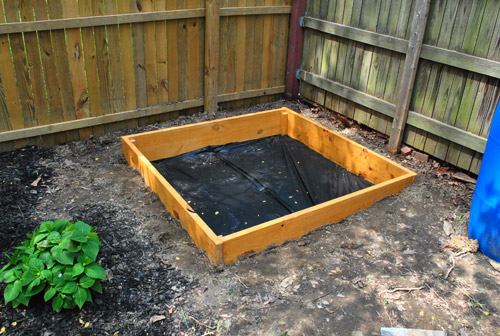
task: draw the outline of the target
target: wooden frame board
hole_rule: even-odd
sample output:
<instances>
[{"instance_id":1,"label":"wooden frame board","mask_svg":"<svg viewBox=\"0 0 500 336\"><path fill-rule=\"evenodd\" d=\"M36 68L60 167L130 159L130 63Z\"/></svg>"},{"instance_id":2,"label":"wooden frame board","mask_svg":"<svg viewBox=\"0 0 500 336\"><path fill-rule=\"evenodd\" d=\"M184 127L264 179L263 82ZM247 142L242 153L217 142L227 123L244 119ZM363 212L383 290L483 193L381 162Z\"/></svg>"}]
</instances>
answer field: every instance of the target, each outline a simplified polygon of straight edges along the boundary
<instances>
[{"instance_id":1,"label":"wooden frame board","mask_svg":"<svg viewBox=\"0 0 500 336\"><path fill-rule=\"evenodd\" d=\"M235 263L239 257L259 252L270 246L280 245L286 241L297 239L306 233L326 224L338 221L362 209L369 207L376 201L400 191L415 180L417 174L362 146L322 126L287 108L273 110L206 122L137 134L122 137L122 150L129 164L140 172L148 186L157 193L169 212L177 218L190 235L198 247L203 248L215 265ZM205 147L262 138L279 134L287 135L301 142L330 160L373 183L373 186L237 232L226 236L217 236L201 218L150 162L174 156Z\"/></svg>"}]
</instances>

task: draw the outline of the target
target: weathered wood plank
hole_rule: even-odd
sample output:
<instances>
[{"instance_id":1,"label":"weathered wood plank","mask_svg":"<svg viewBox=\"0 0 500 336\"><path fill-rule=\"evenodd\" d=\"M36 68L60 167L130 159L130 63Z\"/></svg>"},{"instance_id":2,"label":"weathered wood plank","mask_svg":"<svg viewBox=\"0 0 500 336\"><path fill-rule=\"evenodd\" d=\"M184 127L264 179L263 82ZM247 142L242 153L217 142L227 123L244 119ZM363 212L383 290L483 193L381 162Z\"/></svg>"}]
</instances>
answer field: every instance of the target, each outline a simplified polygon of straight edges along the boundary
<instances>
[{"instance_id":1,"label":"weathered wood plank","mask_svg":"<svg viewBox=\"0 0 500 336\"><path fill-rule=\"evenodd\" d=\"M388 145L388 150L393 153L397 153L402 142L403 135L409 109L410 101L412 95L418 63L427 21L430 4L430 0L418 0L412 24L412 33L409 42L403 71L402 80L396 105L396 113L394 117L391 133Z\"/></svg>"},{"instance_id":2,"label":"weathered wood plank","mask_svg":"<svg viewBox=\"0 0 500 336\"><path fill-rule=\"evenodd\" d=\"M134 67L135 83L135 87L136 107L147 107L147 91L146 72L146 68L144 32L144 23L136 23L132 25L132 36ZM133 13L137 13L142 11L142 5L133 0L130 0L130 11Z\"/></svg>"},{"instance_id":3,"label":"weathered wood plank","mask_svg":"<svg viewBox=\"0 0 500 336\"><path fill-rule=\"evenodd\" d=\"M178 27L178 23L174 21L169 21L166 23L167 35L167 49L168 93L168 97L170 102L179 100L179 69L178 64L179 54L177 48ZM173 1L166 1L166 10L172 10L176 8L176 3Z\"/></svg>"},{"instance_id":4,"label":"weathered wood plank","mask_svg":"<svg viewBox=\"0 0 500 336\"><path fill-rule=\"evenodd\" d=\"M352 27L349 27L334 23L320 20L311 17L307 17L303 19L305 27L353 40L367 44L403 53L409 44L406 40ZM421 57L428 60L445 64L497 78L500 78L500 62L487 59L443 48L423 44L421 52Z\"/></svg>"},{"instance_id":5,"label":"weathered wood plank","mask_svg":"<svg viewBox=\"0 0 500 336\"><path fill-rule=\"evenodd\" d=\"M156 47L155 24L154 22L146 22L143 29L144 39L144 54L146 85L147 106L152 106L157 105L159 101L158 94L157 68L156 55ZM152 12L154 9L154 5L153 0L143 0L140 11L145 12Z\"/></svg>"},{"instance_id":6,"label":"weathered wood plank","mask_svg":"<svg viewBox=\"0 0 500 336\"><path fill-rule=\"evenodd\" d=\"M371 109L390 117L394 117L395 105L347 86L302 70L300 76L302 80L312 85L316 86ZM450 140L479 152L484 152L486 142L485 138L468 132L442 122L420 114L411 110L408 115L407 124L435 134L440 134L440 137Z\"/></svg>"},{"instance_id":7,"label":"weathered wood plank","mask_svg":"<svg viewBox=\"0 0 500 336\"><path fill-rule=\"evenodd\" d=\"M67 49L67 54L73 92L73 103L75 111L75 115L77 119L86 118L90 116L90 110L88 100L88 94L87 90L84 57L81 38L80 29L76 28L66 30ZM69 18L78 17L78 5L76 0L71 1L66 1L62 2L62 17ZM79 129L79 139L85 139L91 136L92 132L91 128Z\"/></svg>"},{"instance_id":8,"label":"weathered wood plank","mask_svg":"<svg viewBox=\"0 0 500 336\"><path fill-rule=\"evenodd\" d=\"M113 123L121 121L135 120L141 118L153 116L166 113L171 113L178 115L178 111L192 108L201 107L204 103L202 98L198 98L191 100L183 101L179 102L165 103L155 106L142 108L111 114L51 124L47 125L1 132L0 135L0 143L21 139L40 136L45 136L51 134L88 127L96 126L100 127L104 124ZM217 102L228 102L264 96L269 96L285 93L285 86L279 86L241 92L229 93L218 95Z\"/></svg>"},{"instance_id":9,"label":"weathered wood plank","mask_svg":"<svg viewBox=\"0 0 500 336\"><path fill-rule=\"evenodd\" d=\"M26 55L23 38L22 34L9 34L10 46L12 52L12 56L17 82L17 86L19 93L20 104L22 111L22 118L24 127L28 127L36 125L36 116L32 88L30 82L29 72L26 60ZM19 9L17 5L17 1L9 0L4 2L5 8L5 16L8 21L15 22L20 20L19 13Z\"/></svg>"},{"instance_id":10,"label":"weathered wood plank","mask_svg":"<svg viewBox=\"0 0 500 336\"><path fill-rule=\"evenodd\" d=\"M108 45L108 41L106 37L106 28L103 26L99 27L94 27L94 34L96 53L96 61L98 72L99 85L101 97L101 107L103 115L113 113L112 106L112 101L110 77L110 63ZM92 0L92 15L105 15L103 3L99 0ZM103 130L107 131L108 127Z\"/></svg>"},{"instance_id":11,"label":"weathered wood plank","mask_svg":"<svg viewBox=\"0 0 500 336\"><path fill-rule=\"evenodd\" d=\"M114 113L126 110L125 91L124 89L125 85L123 75L123 65L121 53L119 29L118 25L108 25L106 28L106 35L108 42L110 65L110 75L111 97L111 106ZM111 1L105 1L104 13L107 15L112 15L117 13L118 9L115 2Z\"/></svg>"},{"instance_id":12,"label":"weathered wood plank","mask_svg":"<svg viewBox=\"0 0 500 336\"><path fill-rule=\"evenodd\" d=\"M61 30L56 31L51 31L52 42L58 81L61 92L61 100L64 113L64 121L76 119L76 115L72 85L67 50L65 31ZM61 2L57 0L47 0L49 18L59 19L63 17ZM66 135L68 141L78 140L79 136L78 132L67 132Z\"/></svg>"},{"instance_id":13,"label":"weathered wood plank","mask_svg":"<svg viewBox=\"0 0 500 336\"><path fill-rule=\"evenodd\" d=\"M90 111L90 116L97 116L102 115L101 100L101 92L99 88L99 83L97 66L95 45L93 28L81 28L82 35L83 49L86 73L87 76ZM79 6L79 11L81 16L90 15L92 14L91 0L79 0L78 4ZM43 32L38 33L42 34Z\"/></svg>"},{"instance_id":14,"label":"weathered wood plank","mask_svg":"<svg viewBox=\"0 0 500 336\"><path fill-rule=\"evenodd\" d=\"M159 21L155 23L155 29L156 57L157 77L158 85L158 97L159 103L169 102L168 93L168 73L167 40L167 36L166 21ZM166 0L156 0L154 3L154 11L164 11L166 7Z\"/></svg>"},{"instance_id":15,"label":"weathered wood plank","mask_svg":"<svg viewBox=\"0 0 500 336\"><path fill-rule=\"evenodd\" d=\"M132 11L133 13L102 16L93 16L90 14L85 17L53 20L47 21L19 22L12 22L0 24L0 34L16 33L54 30L72 28L94 27L99 26L119 24L142 23L156 21L173 20L195 18L200 18L205 16L205 12L204 8L191 9L140 13ZM225 16L267 15L291 14L291 6L287 6L235 7L221 8L220 15ZM121 0L117 2L120 5Z\"/></svg>"},{"instance_id":16,"label":"weathered wood plank","mask_svg":"<svg viewBox=\"0 0 500 336\"><path fill-rule=\"evenodd\" d=\"M220 27L219 4L219 0L206 0L205 43L205 85L204 87L205 111L213 113L217 111L218 70L218 62L219 56L218 52L219 48L219 31Z\"/></svg>"},{"instance_id":17,"label":"weathered wood plank","mask_svg":"<svg viewBox=\"0 0 500 336\"><path fill-rule=\"evenodd\" d=\"M125 110L132 110L136 108L135 81L135 76L133 54L132 33L131 24L126 23L119 25L120 50L122 66L123 89L125 96ZM126 1L118 1L118 13L121 14L130 12L130 4ZM138 123L136 119L132 119L127 121L128 128L133 128L137 127Z\"/></svg>"},{"instance_id":18,"label":"weathered wood plank","mask_svg":"<svg viewBox=\"0 0 500 336\"><path fill-rule=\"evenodd\" d=\"M34 111L35 115L33 119L34 125L41 125L50 123L50 116L46 94L45 84L43 76L43 72L38 45L37 33L25 33L24 35L30 78L30 85L31 85L34 98ZM33 8L33 0L29 0L20 3L20 9L21 19L24 21L33 21L35 20Z\"/></svg>"},{"instance_id":19,"label":"weathered wood plank","mask_svg":"<svg viewBox=\"0 0 500 336\"><path fill-rule=\"evenodd\" d=\"M2 85L2 95L5 99L5 109L3 109L3 104L1 112L3 121L1 125L2 131L7 130L23 128L24 124L22 118L22 112L19 99L19 94L15 85L4 85L4 83L14 83L16 80L15 70L10 50L9 37L5 34L0 36L0 73ZM4 12L3 2L0 2L0 12ZM0 15L0 23L4 23L5 19L3 15Z\"/></svg>"},{"instance_id":20,"label":"weathered wood plank","mask_svg":"<svg viewBox=\"0 0 500 336\"><path fill-rule=\"evenodd\" d=\"M186 85L187 97L189 99L195 98L203 96L202 85L203 82L200 82L199 74L200 66L204 64L200 57L200 53L199 26L200 22L199 19L186 19L187 31L187 81ZM198 0L187 0L186 5L190 8L197 6Z\"/></svg>"}]
</instances>

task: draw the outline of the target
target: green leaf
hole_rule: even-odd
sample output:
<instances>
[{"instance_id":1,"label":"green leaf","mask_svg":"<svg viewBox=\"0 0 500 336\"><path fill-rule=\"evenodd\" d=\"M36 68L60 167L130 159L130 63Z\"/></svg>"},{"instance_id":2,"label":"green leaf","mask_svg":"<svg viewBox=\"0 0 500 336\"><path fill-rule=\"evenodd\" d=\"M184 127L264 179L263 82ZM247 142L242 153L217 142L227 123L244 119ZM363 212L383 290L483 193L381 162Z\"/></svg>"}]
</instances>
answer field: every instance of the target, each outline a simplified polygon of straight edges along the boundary
<instances>
[{"instance_id":1,"label":"green leaf","mask_svg":"<svg viewBox=\"0 0 500 336\"><path fill-rule=\"evenodd\" d=\"M52 231L54 222L49 221L45 221L47 222L43 222L40 226L39 232L48 232Z\"/></svg>"},{"instance_id":2,"label":"green leaf","mask_svg":"<svg viewBox=\"0 0 500 336\"><path fill-rule=\"evenodd\" d=\"M26 297L33 296L39 293L45 288L46 284L46 282L41 282L37 285L32 285L37 282L35 281L41 279L37 279L31 283L26 291Z\"/></svg>"},{"instance_id":3,"label":"green leaf","mask_svg":"<svg viewBox=\"0 0 500 336\"><path fill-rule=\"evenodd\" d=\"M52 271L46 269L41 272L41 275L43 279L47 279L48 281L52 281Z\"/></svg>"},{"instance_id":4,"label":"green leaf","mask_svg":"<svg viewBox=\"0 0 500 336\"><path fill-rule=\"evenodd\" d=\"M73 276L77 276L83 273L85 269L83 265L80 263L76 263L78 264L74 264L72 271Z\"/></svg>"},{"instance_id":5,"label":"green leaf","mask_svg":"<svg viewBox=\"0 0 500 336\"><path fill-rule=\"evenodd\" d=\"M92 228L91 226L79 220L75 222L75 231L73 235L80 236L86 236L91 232Z\"/></svg>"},{"instance_id":6,"label":"green leaf","mask_svg":"<svg viewBox=\"0 0 500 336\"><path fill-rule=\"evenodd\" d=\"M57 292L55 288L53 287L51 287L45 292L44 297L45 302L49 301Z\"/></svg>"},{"instance_id":7,"label":"green leaf","mask_svg":"<svg viewBox=\"0 0 500 336\"><path fill-rule=\"evenodd\" d=\"M60 243L61 239L61 236L59 232L56 231L52 231L47 237L47 241L50 243Z\"/></svg>"},{"instance_id":8,"label":"green leaf","mask_svg":"<svg viewBox=\"0 0 500 336\"><path fill-rule=\"evenodd\" d=\"M76 293L73 294L73 297L77 306L81 309L87 299L87 293L85 289L83 288L78 288L76 292Z\"/></svg>"},{"instance_id":9,"label":"green leaf","mask_svg":"<svg viewBox=\"0 0 500 336\"><path fill-rule=\"evenodd\" d=\"M50 234L48 233L41 233L37 235L36 235L33 240L34 245L35 244L42 240Z\"/></svg>"},{"instance_id":10,"label":"green leaf","mask_svg":"<svg viewBox=\"0 0 500 336\"><path fill-rule=\"evenodd\" d=\"M80 278L79 285L83 288L89 288L95 284L96 280L85 275Z\"/></svg>"},{"instance_id":11,"label":"green leaf","mask_svg":"<svg viewBox=\"0 0 500 336\"><path fill-rule=\"evenodd\" d=\"M88 288L85 288L85 292L87 292L87 302L92 302L92 294Z\"/></svg>"},{"instance_id":12,"label":"green leaf","mask_svg":"<svg viewBox=\"0 0 500 336\"><path fill-rule=\"evenodd\" d=\"M18 304L24 304L22 305L28 306L30 299L31 298L26 296L22 293L20 293L18 297L13 301L13 307L16 308L20 305Z\"/></svg>"},{"instance_id":13,"label":"green leaf","mask_svg":"<svg viewBox=\"0 0 500 336\"><path fill-rule=\"evenodd\" d=\"M11 284L10 284L5 288L4 295L5 302L6 304L11 301L12 301L18 297L21 292L21 291L19 288L20 281L18 279L15 283Z\"/></svg>"},{"instance_id":14,"label":"green leaf","mask_svg":"<svg viewBox=\"0 0 500 336\"><path fill-rule=\"evenodd\" d=\"M100 279L104 280L105 278L106 271L101 266L96 263L93 263L85 267L85 274L90 277L96 279Z\"/></svg>"},{"instance_id":15,"label":"green leaf","mask_svg":"<svg viewBox=\"0 0 500 336\"><path fill-rule=\"evenodd\" d=\"M28 285L27 290L27 291L31 291L33 287L40 285L41 281L41 279L40 278L36 278Z\"/></svg>"},{"instance_id":16,"label":"green leaf","mask_svg":"<svg viewBox=\"0 0 500 336\"><path fill-rule=\"evenodd\" d=\"M59 232L63 232L62 231L69 223L70 222L66 219L59 219L55 221L54 220L53 229Z\"/></svg>"},{"instance_id":17,"label":"green leaf","mask_svg":"<svg viewBox=\"0 0 500 336\"><path fill-rule=\"evenodd\" d=\"M85 254L81 254L81 253L77 255L77 261L85 266L86 266L94 261L94 260Z\"/></svg>"},{"instance_id":18,"label":"green leaf","mask_svg":"<svg viewBox=\"0 0 500 336\"><path fill-rule=\"evenodd\" d=\"M76 305L73 299L74 298L67 298L63 300L65 301L64 302L63 307L66 309L73 309Z\"/></svg>"},{"instance_id":19,"label":"green leaf","mask_svg":"<svg viewBox=\"0 0 500 336\"><path fill-rule=\"evenodd\" d=\"M64 250L68 249L68 247L71 241L69 237L65 237L67 236L65 235L64 234L58 246L60 249Z\"/></svg>"},{"instance_id":20,"label":"green leaf","mask_svg":"<svg viewBox=\"0 0 500 336\"><path fill-rule=\"evenodd\" d=\"M83 246L82 248L85 254L87 255L95 261L99 251L99 246L96 242L90 241L86 242L88 243L83 244Z\"/></svg>"},{"instance_id":21,"label":"green leaf","mask_svg":"<svg viewBox=\"0 0 500 336\"><path fill-rule=\"evenodd\" d=\"M37 242L37 247L40 249L47 248L52 246L52 244L50 244L46 239L44 240L43 240L38 243Z\"/></svg>"},{"instance_id":22,"label":"green leaf","mask_svg":"<svg viewBox=\"0 0 500 336\"><path fill-rule=\"evenodd\" d=\"M48 269L52 268L52 267L55 263L50 252L46 251L40 254L38 258L45 264Z\"/></svg>"},{"instance_id":23,"label":"green leaf","mask_svg":"<svg viewBox=\"0 0 500 336\"><path fill-rule=\"evenodd\" d=\"M40 260L36 258L32 258L29 263L30 271L38 275L40 273L44 270L44 263Z\"/></svg>"},{"instance_id":24,"label":"green leaf","mask_svg":"<svg viewBox=\"0 0 500 336\"><path fill-rule=\"evenodd\" d=\"M72 281L78 276L74 276L72 272L72 267L67 267L63 274L63 279L66 281Z\"/></svg>"},{"instance_id":25,"label":"green leaf","mask_svg":"<svg viewBox=\"0 0 500 336\"><path fill-rule=\"evenodd\" d=\"M2 273L0 273L0 282L3 278L6 283L10 283L16 280L17 279L15 271L18 269L14 268L12 269L11 269Z\"/></svg>"},{"instance_id":26,"label":"green leaf","mask_svg":"<svg viewBox=\"0 0 500 336\"><path fill-rule=\"evenodd\" d=\"M60 263L64 265L72 265L73 263L74 258L74 254L73 252L63 251L61 248L57 247L53 247L51 251L54 258L56 260Z\"/></svg>"},{"instance_id":27,"label":"green leaf","mask_svg":"<svg viewBox=\"0 0 500 336\"><path fill-rule=\"evenodd\" d=\"M72 294L76 292L77 288L77 284L74 282L68 282L63 288L61 291L62 293L67 294Z\"/></svg>"},{"instance_id":28,"label":"green leaf","mask_svg":"<svg viewBox=\"0 0 500 336\"><path fill-rule=\"evenodd\" d=\"M98 280L95 281L95 282L90 288L95 291L102 294L102 286L100 281Z\"/></svg>"},{"instance_id":29,"label":"green leaf","mask_svg":"<svg viewBox=\"0 0 500 336\"><path fill-rule=\"evenodd\" d=\"M59 268L54 267L52 270L52 283L54 284L58 284L64 281L63 278L62 270Z\"/></svg>"},{"instance_id":30,"label":"green leaf","mask_svg":"<svg viewBox=\"0 0 500 336\"><path fill-rule=\"evenodd\" d=\"M30 284L33 280L37 278L36 274L30 271L25 271L22 276L21 278L22 286L25 286Z\"/></svg>"},{"instance_id":31,"label":"green leaf","mask_svg":"<svg viewBox=\"0 0 500 336\"><path fill-rule=\"evenodd\" d=\"M71 252L79 252L82 248L81 243L79 242L73 241L71 239L67 245L67 250Z\"/></svg>"},{"instance_id":32,"label":"green leaf","mask_svg":"<svg viewBox=\"0 0 500 336\"><path fill-rule=\"evenodd\" d=\"M87 242L87 237L82 235L76 235L71 237L71 240L83 243L86 242Z\"/></svg>"},{"instance_id":33,"label":"green leaf","mask_svg":"<svg viewBox=\"0 0 500 336\"><path fill-rule=\"evenodd\" d=\"M59 312L61 309L63 305L63 300L59 295L55 297L52 302L52 307L54 311Z\"/></svg>"}]
</instances>

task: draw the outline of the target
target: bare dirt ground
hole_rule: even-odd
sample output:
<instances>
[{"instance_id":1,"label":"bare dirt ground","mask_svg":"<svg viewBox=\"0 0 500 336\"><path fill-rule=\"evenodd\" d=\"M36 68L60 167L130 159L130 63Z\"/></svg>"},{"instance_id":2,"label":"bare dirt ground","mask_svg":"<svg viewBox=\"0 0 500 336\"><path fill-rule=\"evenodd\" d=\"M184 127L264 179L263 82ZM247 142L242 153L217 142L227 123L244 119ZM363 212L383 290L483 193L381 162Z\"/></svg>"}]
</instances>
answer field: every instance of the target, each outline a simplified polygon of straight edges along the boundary
<instances>
[{"instance_id":1,"label":"bare dirt ground","mask_svg":"<svg viewBox=\"0 0 500 336\"><path fill-rule=\"evenodd\" d=\"M1 231L0 266L7 261L5 255L42 221L60 218L78 218L96 227L103 243L99 257L108 272L108 280L103 284L104 293L82 309L54 313L38 299L28 308L14 309L0 300L0 326L6 335L163 335L380 335L380 327L398 327L444 330L450 335L500 335L500 273L481 252L456 255L459 251L444 247L450 235L466 235L468 216L474 185L456 181L436 162L421 163L411 158L386 153L386 139L373 132L356 127L347 128L331 114L296 103L280 101L243 110L218 112L214 115L199 114L133 130L114 132L101 137L46 149L28 149L0 155ZM234 265L214 267L202 250L198 249L177 221L167 212L157 196L148 189L138 172L128 166L121 152L120 135L242 114L286 105L419 173L418 180L398 195L388 197L340 222L325 226L299 239L240 260ZM30 185L40 177L36 186Z\"/></svg>"}]
</instances>

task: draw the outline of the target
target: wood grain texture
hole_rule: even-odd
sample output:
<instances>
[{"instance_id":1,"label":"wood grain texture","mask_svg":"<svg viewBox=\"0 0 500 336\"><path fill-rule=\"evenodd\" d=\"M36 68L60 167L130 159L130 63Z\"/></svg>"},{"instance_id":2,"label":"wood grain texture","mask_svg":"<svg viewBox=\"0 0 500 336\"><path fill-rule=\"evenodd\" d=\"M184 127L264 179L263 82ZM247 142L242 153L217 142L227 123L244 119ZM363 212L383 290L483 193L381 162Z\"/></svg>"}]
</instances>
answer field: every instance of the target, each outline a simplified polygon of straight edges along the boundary
<instances>
[{"instance_id":1,"label":"wood grain texture","mask_svg":"<svg viewBox=\"0 0 500 336\"><path fill-rule=\"evenodd\" d=\"M196 213L192 212L190 206L154 167L136 146L133 135L126 137L122 137L122 151L129 164L140 172L148 186L159 195L160 199L170 213L179 220L182 225L190 235L197 246L204 249L209 257L216 265L222 262L220 250L221 241Z\"/></svg>"},{"instance_id":2,"label":"wood grain texture","mask_svg":"<svg viewBox=\"0 0 500 336\"><path fill-rule=\"evenodd\" d=\"M200 110L197 99L205 96L204 76L205 72L205 34L212 33L214 38L224 37L224 41L216 44L212 50L220 54L212 59L220 61L225 70L216 69L218 79L212 87L212 104L220 102L230 106L255 103L278 97L283 94L287 55L289 15L291 11L291 0L219 0L222 8L214 18L224 23L212 31L205 28L205 0L136 0L114 1L92 0L27 0L23 1L7 0L1 2L0 46L4 52L0 57L4 61L0 66L0 131L3 139L14 139L21 148L29 142L21 137L31 136L29 143L47 145L85 138L119 128L132 127L176 117L183 113L192 113ZM161 113L162 103L187 102L188 109ZM12 148L5 140L1 148ZM152 107L146 114L143 109L148 106ZM6 87L6 81L17 83ZM249 45L256 52L248 53ZM22 129L23 132L3 133Z\"/></svg>"},{"instance_id":3,"label":"wood grain texture","mask_svg":"<svg viewBox=\"0 0 500 336\"><path fill-rule=\"evenodd\" d=\"M393 153L397 153L402 142L405 125L407 120L411 97L412 97L416 74L425 31L427 23L427 19L430 5L430 0L417 0L415 12L412 24L412 33L408 45L408 50L406 54L405 64L403 69L402 80L396 105L396 112L394 116L392 128L388 146L388 150Z\"/></svg>"},{"instance_id":4,"label":"wood grain texture","mask_svg":"<svg viewBox=\"0 0 500 336\"><path fill-rule=\"evenodd\" d=\"M279 109L168 129L149 132L122 137L122 147L124 155L131 166L139 170L147 185L158 194L169 212L180 221L198 246L204 249L214 264L224 263L229 264L236 262L239 257L259 252L272 245L279 245L288 240L293 240L323 225L337 221L359 210L367 207L383 197L397 193L415 180L416 174L365 148L356 143L312 122L304 117L286 108ZM187 203L157 171L150 162L162 158L169 157L207 146L266 137L275 134L286 134L303 142L311 148L345 167L353 172L373 181L376 185L359 191L250 228L225 236L216 236L191 208Z\"/></svg>"},{"instance_id":5,"label":"wood grain texture","mask_svg":"<svg viewBox=\"0 0 500 336\"><path fill-rule=\"evenodd\" d=\"M71 79L73 94L73 103L75 111L75 118L80 119L90 117L89 95L87 89L85 69L83 48L81 38L80 29L75 28L66 30L67 49L67 54ZM78 17L78 11L77 0L62 2L62 17L70 18L73 17ZM79 138L84 139L89 138L92 134L92 129L90 128L79 129Z\"/></svg>"},{"instance_id":6,"label":"wood grain texture","mask_svg":"<svg viewBox=\"0 0 500 336\"><path fill-rule=\"evenodd\" d=\"M204 87L205 111L213 113L217 112L217 102L218 76L219 72L218 65L219 56L218 51L220 46L219 43L220 18L219 13L219 0L206 0L206 7L205 38L205 72Z\"/></svg>"},{"instance_id":7,"label":"wood grain texture","mask_svg":"<svg viewBox=\"0 0 500 336\"><path fill-rule=\"evenodd\" d=\"M401 138L408 144L460 167L477 173L487 133L495 105L498 101L500 58L500 3L496 1L460 1L436 0L431 2L430 14L425 30L419 65L416 69L414 91L409 100L409 123ZM301 95L315 101L384 133L390 134L391 114L385 103L397 103L395 93L401 91L401 81L405 77L403 55L408 46L408 39L414 33L409 22L417 11L416 0L393 1L385 0L376 2L357 0L326 0L308 3L307 15L304 20L305 30L303 61L303 70L309 73L318 85L317 76L327 80L319 86L332 89L335 93L326 92L307 81L301 81ZM380 103L385 106L375 111L365 105L376 106ZM326 14L320 15L317 9L327 6ZM315 67L318 55L322 60L320 68ZM346 97L353 97L360 105ZM362 95L359 91L366 93L369 97ZM472 141L463 141L464 137ZM381 101L371 100L375 97Z\"/></svg>"}]
</instances>

